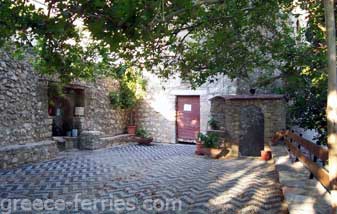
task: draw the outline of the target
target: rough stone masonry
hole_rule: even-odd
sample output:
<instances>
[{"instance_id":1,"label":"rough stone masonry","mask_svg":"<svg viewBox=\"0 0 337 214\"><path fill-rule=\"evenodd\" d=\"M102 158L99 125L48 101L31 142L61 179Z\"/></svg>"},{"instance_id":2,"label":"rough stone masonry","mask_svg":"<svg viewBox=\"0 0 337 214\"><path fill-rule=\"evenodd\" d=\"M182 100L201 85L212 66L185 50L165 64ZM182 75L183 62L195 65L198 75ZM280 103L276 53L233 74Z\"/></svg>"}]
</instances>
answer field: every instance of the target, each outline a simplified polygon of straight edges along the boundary
<instances>
[{"instance_id":1,"label":"rough stone masonry","mask_svg":"<svg viewBox=\"0 0 337 214\"><path fill-rule=\"evenodd\" d=\"M6 168L15 167L24 163L37 162L55 157L58 151L56 147L56 142L51 141L53 117L49 116L48 111L48 90L49 78L38 74L27 60L15 60L8 54L0 51L0 154L2 165L1 163L0 168ZM125 111L113 109L110 103L108 95L111 90L116 90L116 82L110 79L99 79L95 82L78 82L83 86L85 94L85 114L81 120L81 130L101 131L103 136L109 136L123 133L125 129L127 120Z\"/></svg>"}]
</instances>

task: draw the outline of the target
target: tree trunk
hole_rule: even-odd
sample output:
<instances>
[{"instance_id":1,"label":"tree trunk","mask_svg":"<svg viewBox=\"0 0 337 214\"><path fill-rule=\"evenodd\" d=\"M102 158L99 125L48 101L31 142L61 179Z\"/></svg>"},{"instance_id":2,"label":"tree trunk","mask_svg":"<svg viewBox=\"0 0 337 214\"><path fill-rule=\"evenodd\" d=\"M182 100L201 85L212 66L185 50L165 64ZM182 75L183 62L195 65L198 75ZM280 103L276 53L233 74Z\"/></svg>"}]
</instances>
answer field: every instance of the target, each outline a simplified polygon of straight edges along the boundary
<instances>
[{"instance_id":1,"label":"tree trunk","mask_svg":"<svg viewBox=\"0 0 337 214\"><path fill-rule=\"evenodd\" d=\"M336 186L337 174L337 124L336 126L337 118L337 107L336 74L336 38L335 27L334 4L334 0L324 0L325 13L325 17L327 33L328 57L328 91L327 108L328 134L329 160L329 174L330 180L331 196L332 213L336 213L337 207L337 190Z\"/></svg>"}]
</instances>

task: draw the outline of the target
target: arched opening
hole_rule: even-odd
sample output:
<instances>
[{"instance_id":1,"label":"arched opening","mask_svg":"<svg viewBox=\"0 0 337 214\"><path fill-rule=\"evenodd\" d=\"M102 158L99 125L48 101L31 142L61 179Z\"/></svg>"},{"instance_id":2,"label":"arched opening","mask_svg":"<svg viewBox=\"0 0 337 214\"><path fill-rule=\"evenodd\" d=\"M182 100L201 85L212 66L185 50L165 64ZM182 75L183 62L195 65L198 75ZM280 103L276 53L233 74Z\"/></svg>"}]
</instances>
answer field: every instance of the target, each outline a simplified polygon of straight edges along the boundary
<instances>
[{"instance_id":1,"label":"arched opening","mask_svg":"<svg viewBox=\"0 0 337 214\"><path fill-rule=\"evenodd\" d=\"M264 115L262 111L259 107L252 105L248 106L240 108L240 126L239 147L239 151L242 156L260 156L260 152L264 149L264 134L265 130L264 125Z\"/></svg>"}]
</instances>

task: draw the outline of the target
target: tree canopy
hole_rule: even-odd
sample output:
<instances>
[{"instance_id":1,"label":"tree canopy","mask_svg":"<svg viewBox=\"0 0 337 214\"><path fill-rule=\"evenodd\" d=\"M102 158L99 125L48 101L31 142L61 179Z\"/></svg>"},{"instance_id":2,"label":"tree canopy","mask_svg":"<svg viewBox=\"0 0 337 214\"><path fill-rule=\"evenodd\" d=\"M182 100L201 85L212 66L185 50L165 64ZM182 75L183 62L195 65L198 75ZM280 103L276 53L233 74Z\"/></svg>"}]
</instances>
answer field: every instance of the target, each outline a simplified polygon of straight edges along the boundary
<instances>
[{"instance_id":1,"label":"tree canopy","mask_svg":"<svg viewBox=\"0 0 337 214\"><path fill-rule=\"evenodd\" d=\"M16 1L8 0L0 0L0 44L15 37L16 44L33 46L38 57L35 62L39 70L45 73L57 73L66 79L78 77L88 78L100 69L103 73L113 68L120 59L127 60L136 65L155 72L160 76L167 77L174 72L180 72L181 77L189 80L198 85L204 83L210 76L214 76L218 73L223 73L232 78L245 77L256 68L272 70L274 66L272 62L271 54L275 50L273 42L277 41L283 31L285 17L282 13L282 7L288 7L292 1L278 0L267 1L259 0L225 0L118 0L114 1L102 0L81 0L59 1L52 0L44 1L46 9L37 9L30 1L20 0Z\"/></svg>"},{"instance_id":2,"label":"tree canopy","mask_svg":"<svg viewBox=\"0 0 337 214\"><path fill-rule=\"evenodd\" d=\"M327 78L325 67L326 46L324 40L324 18L322 1L288 0L148 0L44 0L45 8L38 9L30 0L0 0L0 46L16 45L15 51L19 52L24 47L34 51L35 56L34 65L41 72L47 74L58 74L65 82L77 78L93 79L98 75L118 75L119 65L124 63L146 69L162 77L168 78L172 74L178 73L181 78L191 81L192 86L198 86L209 80L216 79L218 74L224 74L232 78L246 79L254 87L263 87L280 78L284 82L280 88L273 88L274 92L286 94L290 102L290 121L305 128L316 128L324 138L326 127L325 114ZM289 14L296 5L308 11L307 17L308 23L302 30L299 26L296 33L289 21ZM250 74L260 73L255 82L250 82Z\"/></svg>"}]
</instances>

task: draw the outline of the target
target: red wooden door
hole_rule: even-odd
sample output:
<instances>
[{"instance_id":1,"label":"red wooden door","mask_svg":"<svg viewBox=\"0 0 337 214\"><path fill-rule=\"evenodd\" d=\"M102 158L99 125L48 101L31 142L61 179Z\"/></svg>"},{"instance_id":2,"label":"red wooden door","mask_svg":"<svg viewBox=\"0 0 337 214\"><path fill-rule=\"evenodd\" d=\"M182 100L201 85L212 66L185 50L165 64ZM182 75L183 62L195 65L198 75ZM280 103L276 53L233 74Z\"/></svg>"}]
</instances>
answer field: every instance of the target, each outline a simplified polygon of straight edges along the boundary
<instances>
[{"instance_id":1,"label":"red wooden door","mask_svg":"<svg viewBox=\"0 0 337 214\"><path fill-rule=\"evenodd\" d=\"M200 97L198 96L178 96L177 99L177 104L176 108L177 112L177 141L190 142L194 141L195 140L197 135L200 130Z\"/></svg>"}]
</instances>

